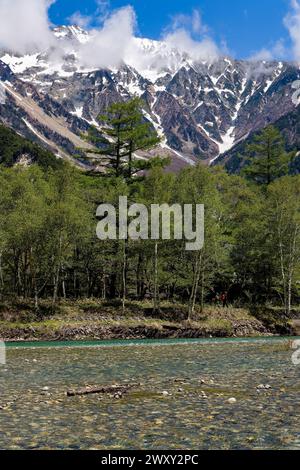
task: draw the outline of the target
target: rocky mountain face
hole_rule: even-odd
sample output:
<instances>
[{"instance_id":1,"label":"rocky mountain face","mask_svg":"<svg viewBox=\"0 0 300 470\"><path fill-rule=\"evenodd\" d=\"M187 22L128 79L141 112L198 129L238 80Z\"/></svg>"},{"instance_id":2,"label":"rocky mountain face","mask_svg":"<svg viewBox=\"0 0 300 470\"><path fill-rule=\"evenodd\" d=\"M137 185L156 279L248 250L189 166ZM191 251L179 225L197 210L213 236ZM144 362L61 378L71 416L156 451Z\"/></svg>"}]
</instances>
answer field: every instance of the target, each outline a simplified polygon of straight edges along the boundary
<instances>
[{"instance_id":1,"label":"rocky mountain face","mask_svg":"<svg viewBox=\"0 0 300 470\"><path fill-rule=\"evenodd\" d=\"M297 106L292 99L293 92L292 83L300 78L300 69L295 65L282 62L245 62L223 57L211 63L193 60L185 53L180 52L162 42L139 39L134 39L133 52L118 69L104 69L83 65L78 58L76 45L88 43L91 39L88 33L76 26L69 27L63 26L54 29L53 33L61 43L63 52L49 51L19 57L6 51L0 51L0 120L23 135L39 142L55 151L61 157L72 158L79 148L88 145L79 137L92 125L97 125L96 118L110 103L136 96L141 97L145 103L144 114L158 132L162 139L160 153L172 155L174 169L200 160L206 163L215 161L253 133L295 111Z\"/></svg>"},{"instance_id":2,"label":"rocky mountain face","mask_svg":"<svg viewBox=\"0 0 300 470\"><path fill-rule=\"evenodd\" d=\"M291 171L294 173L300 173L300 106L297 106L294 110L288 113L273 123L274 126L280 131L284 138L287 151L294 152L297 152L291 163ZM246 163L247 159L247 152L246 147L253 143L256 132L253 132L245 139L236 144L233 148L221 155L212 164L223 164L228 172L234 174L239 174Z\"/></svg>"}]
</instances>

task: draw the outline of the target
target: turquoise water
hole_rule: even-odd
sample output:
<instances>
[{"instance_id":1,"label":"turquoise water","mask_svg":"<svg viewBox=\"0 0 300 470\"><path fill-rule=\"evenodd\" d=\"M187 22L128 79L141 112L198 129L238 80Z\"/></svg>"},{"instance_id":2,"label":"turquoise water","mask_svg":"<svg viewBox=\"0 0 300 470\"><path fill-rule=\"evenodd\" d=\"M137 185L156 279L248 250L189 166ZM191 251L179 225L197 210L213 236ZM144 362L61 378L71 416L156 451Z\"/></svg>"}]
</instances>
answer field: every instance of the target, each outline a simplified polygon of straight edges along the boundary
<instances>
[{"instance_id":1,"label":"turquoise water","mask_svg":"<svg viewBox=\"0 0 300 470\"><path fill-rule=\"evenodd\" d=\"M6 348L48 348L53 347L57 348L68 347L112 347L123 346L146 345L159 345L164 346L173 345L190 344L235 343L249 343L282 342L291 340L291 337L276 337L273 336L269 337L259 337L255 338L251 337L241 338L212 338L190 339L157 339L117 340L86 341L48 341L42 342L38 341L26 342L6 342ZM298 340L295 336L294 340Z\"/></svg>"},{"instance_id":2,"label":"turquoise water","mask_svg":"<svg viewBox=\"0 0 300 470\"><path fill-rule=\"evenodd\" d=\"M128 341L124 342L29 343L7 344L7 366L0 366L0 449L6 449L300 449L300 366L294 366L291 359L293 351L285 338L235 340ZM137 382L141 385L120 399L109 396L94 395L68 398L65 392L70 388L79 388L85 385L110 385L114 383L124 384ZM267 385L271 388L258 389L259 384ZM236 398L236 403L229 403L228 398Z\"/></svg>"}]
</instances>

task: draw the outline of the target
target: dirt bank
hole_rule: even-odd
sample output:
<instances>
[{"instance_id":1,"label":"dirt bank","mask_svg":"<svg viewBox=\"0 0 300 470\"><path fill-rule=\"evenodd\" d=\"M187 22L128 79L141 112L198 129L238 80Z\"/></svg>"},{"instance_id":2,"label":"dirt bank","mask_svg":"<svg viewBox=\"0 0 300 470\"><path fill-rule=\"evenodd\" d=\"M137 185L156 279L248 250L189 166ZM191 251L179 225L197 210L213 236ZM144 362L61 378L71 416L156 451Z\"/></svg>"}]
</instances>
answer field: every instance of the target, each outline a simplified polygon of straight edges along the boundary
<instances>
[{"instance_id":1,"label":"dirt bank","mask_svg":"<svg viewBox=\"0 0 300 470\"><path fill-rule=\"evenodd\" d=\"M97 301L86 303L81 301L72 303L63 303L57 306L55 311L51 310L49 305L45 303L40 313L36 314L31 305L3 305L0 310L0 337L6 341L50 341L134 339L163 339L223 337L245 337L279 335L293 335L293 326L287 321L277 321L268 317L257 318L247 310L230 308L226 309L216 308L207 308L202 314L198 313L194 321L187 321L186 307L178 305L164 305L159 313L153 316L151 308L147 305L136 302L128 306L125 312L118 306L110 305Z\"/></svg>"},{"instance_id":2,"label":"dirt bank","mask_svg":"<svg viewBox=\"0 0 300 470\"><path fill-rule=\"evenodd\" d=\"M63 325L59 327L51 329L43 324L18 327L0 327L0 336L6 341L53 341L86 340L141 339L172 339L179 338L236 337L259 336L267 336L273 334L258 321L239 321L232 324L230 328L220 328L210 329L195 325L191 326L183 325L179 326L165 325L154 326L149 325L127 326L123 325L117 326L103 326L96 324L70 325Z\"/></svg>"}]
</instances>

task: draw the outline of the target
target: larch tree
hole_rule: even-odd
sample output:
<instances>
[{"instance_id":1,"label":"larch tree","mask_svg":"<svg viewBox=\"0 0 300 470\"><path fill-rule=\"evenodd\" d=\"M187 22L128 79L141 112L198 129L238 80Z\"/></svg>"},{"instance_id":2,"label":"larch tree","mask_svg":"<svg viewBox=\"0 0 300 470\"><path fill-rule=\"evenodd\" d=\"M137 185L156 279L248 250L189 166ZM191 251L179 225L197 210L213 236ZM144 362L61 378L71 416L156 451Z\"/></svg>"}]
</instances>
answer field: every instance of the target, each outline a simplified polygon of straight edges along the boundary
<instances>
[{"instance_id":1,"label":"larch tree","mask_svg":"<svg viewBox=\"0 0 300 470\"><path fill-rule=\"evenodd\" d=\"M95 149L84 150L89 158L96 164L104 169L107 173L112 174L117 177L124 177L129 180L140 171L149 167L147 160L135 159L136 152L146 151L154 147L159 144L160 139L149 121L146 120L143 114L143 103L139 98L135 98L130 101L115 103L110 106L103 115L98 116L99 124L103 126L99 129L93 126L85 138L90 142L95 145Z\"/></svg>"},{"instance_id":2,"label":"larch tree","mask_svg":"<svg viewBox=\"0 0 300 470\"><path fill-rule=\"evenodd\" d=\"M278 129L273 126L268 126L259 134L254 137L254 142L246 147L248 160L243 172L247 179L256 183L257 184L267 186L278 178L288 174L290 164L296 152L286 152L284 139Z\"/></svg>"}]
</instances>

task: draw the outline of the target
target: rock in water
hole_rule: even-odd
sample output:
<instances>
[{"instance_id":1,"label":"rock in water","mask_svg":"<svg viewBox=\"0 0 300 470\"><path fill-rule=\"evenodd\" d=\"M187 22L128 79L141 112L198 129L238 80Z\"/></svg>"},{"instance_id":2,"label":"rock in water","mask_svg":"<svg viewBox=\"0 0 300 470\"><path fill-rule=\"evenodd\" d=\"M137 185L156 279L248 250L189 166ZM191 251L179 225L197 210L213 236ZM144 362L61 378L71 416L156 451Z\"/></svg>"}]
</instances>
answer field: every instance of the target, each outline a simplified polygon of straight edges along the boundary
<instances>
[{"instance_id":1,"label":"rock in water","mask_svg":"<svg viewBox=\"0 0 300 470\"><path fill-rule=\"evenodd\" d=\"M228 399L228 403L231 404L235 404L237 402L236 398L232 397L233 398Z\"/></svg>"}]
</instances>

